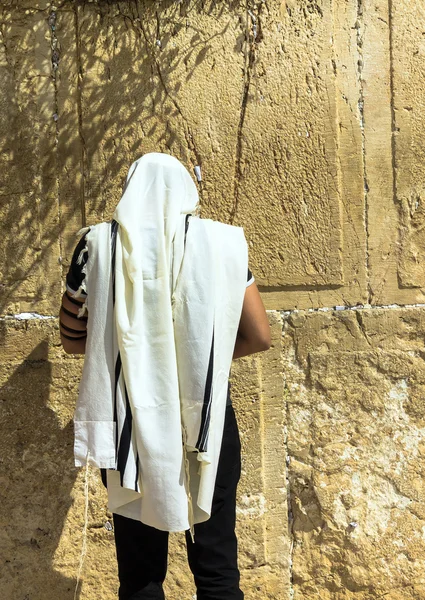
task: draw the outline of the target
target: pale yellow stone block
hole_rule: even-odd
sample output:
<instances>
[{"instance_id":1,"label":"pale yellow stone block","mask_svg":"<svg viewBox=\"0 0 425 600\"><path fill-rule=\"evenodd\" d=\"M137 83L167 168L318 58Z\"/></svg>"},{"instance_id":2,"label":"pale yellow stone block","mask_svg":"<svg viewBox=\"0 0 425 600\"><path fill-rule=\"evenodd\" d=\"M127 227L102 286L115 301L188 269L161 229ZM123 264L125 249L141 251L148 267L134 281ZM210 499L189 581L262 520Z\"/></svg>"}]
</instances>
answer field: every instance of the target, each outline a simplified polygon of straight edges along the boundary
<instances>
[{"instance_id":1,"label":"pale yellow stone block","mask_svg":"<svg viewBox=\"0 0 425 600\"><path fill-rule=\"evenodd\" d=\"M308 314L287 320L284 339L284 356L288 409L288 428L289 482L293 546L293 582L295 594L303 598L361 598L383 595L395 598L420 598L423 581L425 540L423 536L425 487L422 479L425 426L425 412L418 398L422 397L425 378L423 355L424 315L420 309L385 309Z\"/></svg>"},{"instance_id":2,"label":"pale yellow stone block","mask_svg":"<svg viewBox=\"0 0 425 600\"><path fill-rule=\"evenodd\" d=\"M2 42L0 50L0 99L1 103L0 136L2 150L0 154L0 170L2 174L0 185L0 218L2 225L0 260L1 267L0 310L1 314L26 311L50 312L52 304L60 292L60 256L57 197L57 177L55 143L55 92L51 74L50 32L45 13L37 10L25 10L22 6L22 11L5 8L2 13Z\"/></svg>"}]
</instances>

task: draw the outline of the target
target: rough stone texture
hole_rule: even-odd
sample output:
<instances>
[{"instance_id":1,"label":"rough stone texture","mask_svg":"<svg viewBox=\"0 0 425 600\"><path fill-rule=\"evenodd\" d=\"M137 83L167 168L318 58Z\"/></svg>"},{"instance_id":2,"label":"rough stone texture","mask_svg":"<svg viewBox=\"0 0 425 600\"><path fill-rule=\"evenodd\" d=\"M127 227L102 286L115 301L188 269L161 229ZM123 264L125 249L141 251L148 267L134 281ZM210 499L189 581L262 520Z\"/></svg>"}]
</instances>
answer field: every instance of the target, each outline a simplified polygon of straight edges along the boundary
<instances>
[{"instance_id":1,"label":"rough stone texture","mask_svg":"<svg viewBox=\"0 0 425 600\"><path fill-rule=\"evenodd\" d=\"M72 501L73 489L78 471L72 467L72 405L70 401L75 395L78 383L78 372L73 366L81 362L71 358L65 359L59 349L57 323L53 321L1 322L2 339L5 343L1 366L0 442L1 514L0 540L1 548L1 581L3 597L11 600L15 598L45 598L72 597L68 592L72 587L74 581L55 568L53 560Z\"/></svg>"},{"instance_id":2,"label":"rough stone texture","mask_svg":"<svg viewBox=\"0 0 425 600\"><path fill-rule=\"evenodd\" d=\"M423 94L417 91L421 89L424 73L423 58L425 51L424 29L425 11L423 3L377 1L364 0L360 3L356 25L359 60L358 69L361 86L360 102L364 137L363 147L366 160L364 169L366 213L368 227L367 264L369 279L369 302L376 304L424 302L424 273L421 264L424 248L423 223L424 219L422 170L423 160Z\"/></svg>"},{"instance_id":3,"label":"rough stone texture","mask_svg":"<svg viewBox=\"0 0 425 600\"><path fill-rule=\"evenodd\" d=\"M287 414L290 504L293 542L293 584L296 598L376 598L413 599L425 597L424 564L425 540L423 534L425 523L423 469L425 418L423 399L425 377L423 340L425 323L423 311L401 309L347 310L339 313L323 312L288 316L284 332L285 394L287 401Z\"/></svg>"},{"instance_id":4,"label":"rough stone texture","mask_svg":"<svg viewBox=\"0 0 425 600\"><path fill-rule=\"evenodd\" d=\"M0 167L2 174L0 186L1 203L0 214L3 231L1 250L1 312L13 312L33 306L42 311L49 311L49 294L58 295L60 291L60 268L58 262L59 252L57 215L58 211L55 164L55 126L52 116L54 112L54 87L51 80L48 48L49 30L44 13L39 12L27 14L2 8L0 58L1 115L0 120Z\"/></svg>"},{"instance_id":5,"label":"rough stone texture","mask_svg":"<svg viewBox=\"0 0 425 600\"><path fill-rule=\"evenodd\" d=\"M232 363L232 395L238 416L243 452L243 468L238 497L238 528L242 584L247 600L367 599L405 600L425 598L424 558L425 506L423 485L425 441L424 292L424 187L423 183L425 4L411 0L252 0L75 1L5 0L0 5L0 212L1 219L0 302L1 386L0 423L0 590L5 600L73 600L83 542L86 477L89 491L86 549L77 596L81 600L115 598L118 585L113 534L105 525L111 519L98 473L72 467L72 416L83 360L64 354L59 341L57 315L65 276L80 226L111 218L130 162L147 151L161 151L175 154L190 170L201 164L203 181L199 186L202 216L244 226L249 245L249 261L268 313L274 341L270 350ZM182 535L172 535L167 596L189 600L195 594ZM13 315L30 310L51 318L21 320Z\"/></svg>"},{"instance_id":6,"label":"rough stone texture","mask_svg":"<svg viewBox=\"0 0 425 600\"><path fill-rule=\"evenodd\" d=\"M423 172L424 150L423 146L424 124L421 118L425 106L423 94L417 92L422 84L425 71L423 58L425 54L424 26L425 20L425 8L423 3L393 3L391 17L391 37L393 62L392 69L393 109L392 113L393 123L393 145L395 174L394 191L394 199L399 209L400 217L400 256L398 257L397 272L402 288L413 288L411 296L423 303L424 272L420 265L425 247L425 239L423 230L424 218L424 193Z\"/></svg>"},{"instance_id":7,"label":"rough stone texture","mask_svg":"<svg viewBox=\"0 0 425 600\"><path fill-rule=\"evenodd\" d=\"M7 319L0 322L3 342L1 367L0 444L0 542L2 549L2 591L9 600L27 596L33 600L73 599L83 542L86 470L73 468L73 439L72 416L83 359L64 354L60 347L57 319L20 321ZM243 587L247 598L279 598L282 591L289 589L289 578L286 497L284 472L285 452L283 433L281 342L282 323L279 314L271 314L272 347L267 354L258 354L235 362L232 371L232 394L239 419L243 452L243 468L239 490L238 511L238 529ZM97 470L90 468L87 475L89 494L86 552L78 598L114 598L118 584L113 533L104 527L112 516L107 509L107 499ZM185 553L184 535L173 534L170 541L170 566L166 584L171 598L192 589L191 595L195 592Z\"/></svg>"}]
</instances>

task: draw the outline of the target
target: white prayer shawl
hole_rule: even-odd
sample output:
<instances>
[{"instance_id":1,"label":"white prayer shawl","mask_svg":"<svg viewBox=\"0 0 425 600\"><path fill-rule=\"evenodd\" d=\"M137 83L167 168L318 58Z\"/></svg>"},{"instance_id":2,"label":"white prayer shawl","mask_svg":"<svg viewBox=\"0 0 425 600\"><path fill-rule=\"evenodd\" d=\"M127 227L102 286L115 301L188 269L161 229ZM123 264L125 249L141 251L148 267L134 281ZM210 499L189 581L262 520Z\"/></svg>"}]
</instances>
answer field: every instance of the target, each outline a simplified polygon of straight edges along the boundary
<instances>
[{"instance_id":1,"label":"white prayer shawl","mask_svg":"<svg viewBox=\"0 0 425 600\"><path fill-rule=\"evenodd\" d=\"M131 165L123 196L113 216L118 223L101 223L88 230L84 286L87 293L88 325L85 361L74 418L75 432L75 465L82 466L88 462L107 471L108 507L112 511L165 531L184 531L209 518L222 439L229 374L246 285L248 251L243 229L191 215L185 241L185 216L195 211L198 199L196 187L188 172L174 157L151 152Z\"/></svg>"}]
</instances>

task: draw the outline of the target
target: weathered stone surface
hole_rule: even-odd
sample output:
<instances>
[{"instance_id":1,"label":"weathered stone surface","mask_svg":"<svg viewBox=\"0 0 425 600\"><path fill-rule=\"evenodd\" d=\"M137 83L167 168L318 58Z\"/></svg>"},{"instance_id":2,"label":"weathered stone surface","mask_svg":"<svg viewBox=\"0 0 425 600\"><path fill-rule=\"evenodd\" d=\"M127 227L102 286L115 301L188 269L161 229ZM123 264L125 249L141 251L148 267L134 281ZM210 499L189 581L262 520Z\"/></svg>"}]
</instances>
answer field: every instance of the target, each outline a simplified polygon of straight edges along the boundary
<instances>
[{"instance_id":1,"label":"weathered stone surface","mask_svg":"<svg viewBox=\"0 0 425 600\"><path fill-rule=\"evenodd\" d=\"M423 58L425 50L423 31L425 20L423 3L372 1L364 0L359 11L357 43L359 47L359 76L361 80L364 125L365 177L368 230L368 265L370 284L370 303L376 304L424 302L424 279L422 261L424 247L423 224L423 180L422 176L423 154L423 95L420 91L424 75Z\"/></svg>"},{"instance_id":2,"label":"weathered stone surface","mask_svg":"<svg viewBox=\"0 0 425 600\"><path fill-rule=\"evenodd\" d=\"M423 303L425 282L423 259L425 247L424 224L424 197L423 166L425 158L423 140L425 131L423 119L425 104L424 95L421 90L423 84L425 72L424 66L425 44L424 36L425 10L423 3L413 3L402 2L391 4L391 49L393 78L392 83L393 136L395 171L395 192L399 216L400 252L397 271L401 287L410 289L410 297Z\"/></svg>"},{"instance_id":3,"label":"weathered stone surface","mask_svg":"<svg viewBox=\"0 0 425 600\"><path fill-rule=\"evenodd\" d=\"M1 143L0 164L2 175L0 187L1 202L0 214L3 230L1 245L1 297L0 302L1 314L23 310L48 310L50 303L49 295L56 296L60 293L60 280L56 180L54 101L54 87L50 76L51 64L49 48L50 34L44 12L27 13L3 9L2 40L0 47L0 139Z\"/></svg>"},{"instance_id":4,"label":"weathered stone surface","mask_svg":"<svg viewBox=\"0 0 425 600\"><path fill-rule=\"evenodd\" d=\"M300 2L288 5L283 18L259 3L257 33L244 48L248 64L245 74L243 102L236 151L234 202L231 213L235 223L244 225L252 244L258 283L265 286L330 286L343 284L340 215L335 128L336 112L335 77L331 62L332 54L329 33L333 26L333 17L329 1L320 4Z\"/></svg>"},{"instance_id":5,"label":"weathered stone surface","mask_svg":"<svg viewBox=\"0 0 425 600\"><path fill-rule=\"evenodd\" d=\"M422 404L425 375L423 344L425 322L423 312L417 309L389 309L310 313L302 319L289 319L285 327L284 356L288 411L288 475L292 516L291 525L294 544L292 575L296 598L377 598L383 595L393 598L421 598L423 593L424 545L422 530L425 525L423 470L425 415Z\"/></svg>"},{"instance_id":6,"label":"weathered stone surface","mask_svg":"<svg viewBox=\"0 0 425 600\"><path fill-rule=\"evenodd\" d=\"M279 313L269 313L273 336L271 350L234 362L232 369L232 396L238 417L243 453L243 468L239 490L237 515L242 584L248 598L289 599L292 592L301 598L377 598L385 594L394 599L421 598L424 561L425 493L422 476L425 447L425 414L422 400L425 387L424 349L425 319L422 309L397 309L296 312L284 318L283 336ZM73 598L82 546L84 522L84 471L73 468L71 419L83 360L62 354L57 341L57 322L36 320L23 322L2 321L6 349L1 369L2 395L0 418L1 491L0 532L6 565L2 586L10 599L30 592L35 599ZM89 468L89 494L86 553L82 569L80 598L116 598L117 578L113 533L104 527L111 517L107 509L106 496L97 471ZM170 597L195 591L187 564L183 535L172 535L170 546L170 565L166 585ZM13 355L10 340L16 339L21 348L30 350ZM18 339L25 332L27 346Z\"/></svg>"},{"instance_id":7,"label":"weathered stone surface","mask_svg":"<svg viewBox=\"0 0 425 600\"><path fill-rule=\"evenodd\" d=\"M77 41L81 63L81 89L82 135L87 158L85 184L86 210L89 223L110 217L120 196L125 174L132 159L144 152L158 150L175 153L191 170L196 163L202 166L203 182L200 188L202 215L244 226L249 243L252 269L265 294L267 308L302 306L366 299L363 217L363 172L357 74L350 50L356 11L335 7L327 0L322 7L306 2L284 6L262 4L250 14L237 1L227 8L211 5L208 10L190 9L182 20L182 7L175 4L123 3L119 6L83 5L77 11Z\"/></svg>"},{"instance_id":8,"label":"weathered stone surface","mask_svg":"<svg viewBox=\"0 0 425 600\"><path fill-rule=\"evenodd\" d=\"M2 595L8 600L72 600L83 546L85 471L72 468L72 418L83 359L65 355L60 345L56 315L78 228L112 217L130 162L147 151L174 153L190 169L202 166L201 215L244 226L249 246L249 260L272 324L273 346L269 351L234 362L232 395L238 416L243 453L243 469L238 496L238 528L243 587L247 599L425 599L423 462L425 425L424 309L377 309L372 306L424 302L423 151L424 3L407 1L286 0L275 2L122 1L52 2L5 0L0 10L0 140L1 194L0 315L36 311L52 319L0 320L2 402L0 408L0 543L2 560ZM104 526L111 517L98 473L90 468L87 543L78 598L115 598L118 587L113 533ZM167 589L169 597L190 598L194 592L182 535L172 535ZM316 311L323 306L370 304L371 310Z\"/></svg>"},{"instance_id":9,"label":"weathered stone surface","mask_svg":"<svg viewBox=\"0 0 425 600\"><path fill-rule=\"evenodd\" d=\"M55 395L62 395L64 382L70 382L70 367L77 361L52 362L48 360L48 343L46 339L39 342L36 334L34 348L22 361L5 360L0 366L1 388L0 421L0 497L0 537L2 549L2 597L9 599L22 597L43 598L71 598L69 591L73 585L73 579L58 572L53 565L53 559L56 548L63 533L64 522L72 502L71 496L77 473L72 466L73 435L70 420L72 391L69 384L65 399L68 404L56 405ZM45 325L45 336L49 335L49 325ZM31 326L27 335L32 337ZM58 369L62 370L58 379Z\"/></svg>"},{"instance_id":10,"label":"weathered stone surface","mask_svg":"<svg viewBox=\"0 0 425 600\"><path fill-rule=\"evenodd\" d=\"M1 482L0 535L7 567L1 586L8 599L28 595L36 600L73 599L83 544L86 470L73 468L73 410L81 376L82 358L66 355L59 344L57 320L2 320L3 360L0 370L2 394L0 408L0 478ZM285 453L283 427L281 341L281 320L279 315L271 313L270 318L272 329L272 347L269 351L233 362L232 394L238 417L243 454L243 470L239 488L237 516L242 582L247 598L285 598L289 587L288 545L286 536ZM107 508L107 498L97 470L90 467L88 471L88 512L86 546L79 589L81 599L94 597L115 598L118 584L113 531L106 530L105 523L113 519ZM186 557L184 535L175 533L170 540L170 566L166 583L169 597L195 590Z\"/></svg>"}]
</instances>

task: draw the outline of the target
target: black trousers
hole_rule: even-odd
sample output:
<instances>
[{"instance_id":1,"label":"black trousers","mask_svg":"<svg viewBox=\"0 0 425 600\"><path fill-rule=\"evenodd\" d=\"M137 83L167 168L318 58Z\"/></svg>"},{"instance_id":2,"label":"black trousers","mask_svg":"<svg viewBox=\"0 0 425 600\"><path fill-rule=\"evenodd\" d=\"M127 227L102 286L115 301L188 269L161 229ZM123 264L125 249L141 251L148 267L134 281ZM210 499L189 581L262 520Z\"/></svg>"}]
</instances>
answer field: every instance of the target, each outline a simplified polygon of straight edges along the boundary
<instances>
[{"instance_id":1,"label":"black trousers","mask_svg":"<svg viewBox=\"0 0 425 600\"><path fill-rule=\"evenodd\" d=\"M236 503L236 491L241 471L241 449L237 422L233 407L229 405L226 409L223 437L210 519L194 526L195 544L191 539L190 533L186 531L186 545L189 566L193 574L197 592L197 600L241 600L245 597L239 587L240 574L237 562L237 539L235 533ZM119 590L119 600L164 600L163 582L166 576L168 555L168 532L161 531L129 518L113 514L115 541L120 585Z\"/></svg>"}]
</instances>

